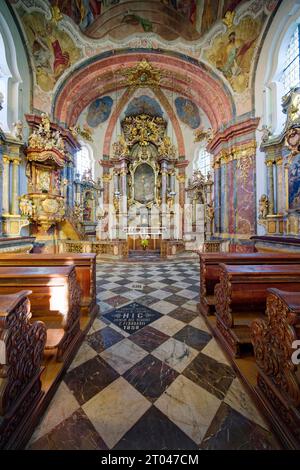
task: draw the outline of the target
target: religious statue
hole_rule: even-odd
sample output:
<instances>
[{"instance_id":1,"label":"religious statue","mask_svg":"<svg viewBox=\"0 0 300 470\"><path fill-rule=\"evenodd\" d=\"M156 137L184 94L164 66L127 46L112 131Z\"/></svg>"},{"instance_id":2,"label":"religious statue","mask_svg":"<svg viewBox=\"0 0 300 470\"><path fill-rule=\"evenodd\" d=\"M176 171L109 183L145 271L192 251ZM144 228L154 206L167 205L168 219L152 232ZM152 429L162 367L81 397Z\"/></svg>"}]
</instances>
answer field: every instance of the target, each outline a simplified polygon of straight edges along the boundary
<instances>
[{"instance_id":1,"label":"religious statue","mask_svg":"<svg viewBox=\"0 0 300 470\"><path fill-rule=\"evenodd\" d=\"M40 171L39 176L39 181L37 187L38 190L44 193L49 191L50 189L50 173L47 171Z\"/></svg>"},{"instance_id":2,"label":"religious statue","mask_svg":"<svg viewBox=\"0 0 300 470\"><path fill-rule=\"evenodd\" d=\"M13 123L13 134L15 138L21 141L23 140L23 122L21 120L17 120L19 121Z\"/></svg>"},{"instance_id":3,"label":"religious statue","mask_svg":"<svg viewBox=\"0 0 300 470\"><path fill-rule=\"evenodd\" d=\"M113 198L113 203L116 213L119 209L119 197L115 194Z\"/></svg>"},{"instance_id":4,"label":"religious statue","mask_svg":"<svg viewBox=\"0 0 300 470\"><path fill-rule=\"evenodd\" d=\"M20 202L19 205L22 216L29 217L31 217L33 213L33 205L31 200L30 200L25 196L24 196L20 198Z\"/></svg>"},{"instance_id":5,"label":"religious statue","mask_svg":"<svg viewBox=\"0 0 300 470\"><path fill-rule=\"evenodd\" d=\"M212 203L208 203L207 206L207 217L211 223L214 218L214 208Z\"/></svg>"},{"instance_id":6,"label":"religious statue","mask_svg":"<svg viewBox=\"0 0 300 470\"><path fill-rule=\"evenodd\" d=\"M267 125L263 125L261 129L258 129L259 132L262 132L262 143L264 143L268 142L269 139L272 134L271 130Z\"/></svg>"},{"instance_id":7,"label":"religious statue","mask_svg":"<svg viewBox=\"0 0 300 470\"><path fill-rule=\"evenodd\" d=\"M269 204L268 196L265 194L263 194L260 199L259 202L259 219L263 219L266 218L268 214Z\"/></svg>"}]
</instances>

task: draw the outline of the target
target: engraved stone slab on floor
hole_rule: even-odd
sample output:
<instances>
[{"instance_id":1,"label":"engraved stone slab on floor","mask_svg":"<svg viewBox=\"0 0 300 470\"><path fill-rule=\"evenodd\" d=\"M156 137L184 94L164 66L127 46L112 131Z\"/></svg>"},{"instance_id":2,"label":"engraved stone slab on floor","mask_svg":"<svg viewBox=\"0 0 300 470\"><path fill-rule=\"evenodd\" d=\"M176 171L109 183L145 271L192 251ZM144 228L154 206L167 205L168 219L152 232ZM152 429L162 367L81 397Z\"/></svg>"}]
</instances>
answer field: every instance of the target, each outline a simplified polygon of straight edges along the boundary
<instances>
[{"instance_id":1,"label":"engraved stone slab on floor","mask_svg":"<svg viewBox=\"0 0 300 470\"><path fill-rule=\"evenodd\" d=\"M130 334L134 333L144 327L148 325L162 316L160 313L143 305L136 302L133 302L122 307L112 311L104 315L108 319L117 326L123 330Z\"/></svg>"}]
</instances>

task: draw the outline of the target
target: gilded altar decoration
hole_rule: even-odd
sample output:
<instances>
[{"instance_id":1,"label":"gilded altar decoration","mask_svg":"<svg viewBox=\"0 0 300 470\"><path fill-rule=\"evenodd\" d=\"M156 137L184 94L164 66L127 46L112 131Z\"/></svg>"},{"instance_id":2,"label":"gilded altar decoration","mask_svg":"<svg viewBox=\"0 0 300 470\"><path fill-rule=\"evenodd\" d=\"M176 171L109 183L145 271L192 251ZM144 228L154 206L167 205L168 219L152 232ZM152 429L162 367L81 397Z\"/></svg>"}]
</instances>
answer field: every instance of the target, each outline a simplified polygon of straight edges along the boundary
<instances>
[{"instance_id":1,"label":"gilded altar decoration","mask_svg":"<svg viewBox=\"0 0 300 470\"><path fill-rule=\"evenodd\" d=\"M126 142L130 146L138 142L141 146L147 146L151 143L158 145L163 142L165 135L167 122L161 117L155 117L144 114L136 116L130 116L126 117L122 122L122 128Z\"/></svg>"},{"instance_id":2,"label":"gilded altar decoration","mask_svg":"<svg viewBox=\"0 0 300 470\"><path fill-rule=\"evenodd\" d=\"M252 155L247 155L246 151L237 161L237 168L240 172L240 176L244 184L246 184L249 174L250 170L252 167L253 163L253 159Z\"/></svg>"},{"instance_id":3,"label":"gilded altar decoration","mask_svg":"<svg viewBox=\"0 0 300 470\"><path fill-rule=\"evenodd\" d=\"M133 67L128 68L124 70L119 71L119 74L125 77L125 84L130 87L137 88L143 87L156 88L160 88L161 74L160 70L154 67L145 59L144 59Z\"/></svg>"},{"instance_id":4,"label":"gilded altar decoration","mask_svg":"<svg viewBox=\"0 0 300 470\"><path fill-rule=\"evenodd\" d=\"M172 146L171 140L169 136L164 136L161 142L159 143L158 148L158 152L159 156L166 156L170 158L176 158L176 148L173 144Z\"/></svg>"},{"instance_id":5,"label":"gilded altar decoration","mask_svg":"<svg viewBox=\"0 0 300 470\"><path fill-rule=\"evenodd\" d=\"M117 142L113 143L113 157L116 158L120 158L125 157L129 155L129 149L125 139L123 135L120 135Z\"/></svg>"}]
</instances>

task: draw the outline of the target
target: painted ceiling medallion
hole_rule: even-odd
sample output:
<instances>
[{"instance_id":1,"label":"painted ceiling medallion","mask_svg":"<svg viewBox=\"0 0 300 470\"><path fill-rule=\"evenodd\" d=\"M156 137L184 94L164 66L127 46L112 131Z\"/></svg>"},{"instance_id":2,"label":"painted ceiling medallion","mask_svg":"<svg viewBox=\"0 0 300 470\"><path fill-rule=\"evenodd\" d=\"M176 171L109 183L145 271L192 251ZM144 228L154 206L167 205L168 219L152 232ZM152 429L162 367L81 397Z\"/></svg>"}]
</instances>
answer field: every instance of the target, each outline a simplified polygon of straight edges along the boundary
<instances>
[{"instance_id":1,"label":"painted ceiling medallion","mask_svg":"<svg viewBox=\"0 0 300 470\"><path fill-rule=\"evenodd\" d=\"M158 88L160 87L161 75L161 71L153 66L144 58L143 60L133 67L128 68L119 72L123 76L125 77L125 84L130 87L139 88L141 87Z\"/></svg>"}]
</instances>

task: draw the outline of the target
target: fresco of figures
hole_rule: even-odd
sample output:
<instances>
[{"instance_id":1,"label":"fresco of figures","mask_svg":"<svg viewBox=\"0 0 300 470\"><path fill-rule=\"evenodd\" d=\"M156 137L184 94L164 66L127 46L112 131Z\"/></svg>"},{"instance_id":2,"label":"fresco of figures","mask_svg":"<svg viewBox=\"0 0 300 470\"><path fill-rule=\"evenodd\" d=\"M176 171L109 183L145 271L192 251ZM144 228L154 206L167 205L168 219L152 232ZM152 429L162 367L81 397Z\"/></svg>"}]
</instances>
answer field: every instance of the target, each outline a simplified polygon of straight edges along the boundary
<instances>
[{"instance_id":1,"label":"fresco of figures","mask_svg":"<svg viewBox=\"0 0 300 470\"><path fill-rule=\"evenodd\" d=\"M36 80L41 89L46 92L52 90L56 82L63 73L67 69L81 57L80 48L78 50L70 36L65 32L59 29L57 24L53 21L47 21L44 15L38 12L29 13L25 13L22 19L28 40L36 74Z\"/></svg>"},{"instance_id":2,"label":"fresco of figures","mask_svg":"<svg viewBox=\"0 0 300 470\"><path fill-rule=\"evenodd\" d=\"M163 117L163 112L158 102L152 98L146 95L141 95L143 96L133 98L129 104L125 112L125 116L135 116L145 114L152 116L158 116Z\"/></svg>"},{"instance_id":3,"label":"fresco of figures","mask_svg":"<svg viewBox=\"0 0 300 470\"><path fill-rule=\"evenodd\" d=\"M95 128L106 121L109 118L113 104L113 99L109 96L105 96L97 99L89 106L87 116L87 123L90 127Z\"/></svg>"},{"instance_id":4,"label":"fresco of figures","mask_svg":"<svg viewBox=\"0 0 300 470\"><path fill-rule=\"evenodd\" d=\"M186 98L182 97L177 97L175 100L175 105L178 116L181 121L192 129L195 129L199 127L201 122L200 117L199 110L196 104L190 100Z\"/></svg>"},{"instance_id":5,"label":"fresco of figures","mask_svg":"<svg viewBox=\"0 0 300 470\"><path fill-rule=\"evenodd\" d=\"M261 20L256 20L249 16L242 19L238 25L232 25L226 32L214 38L212 45L205 53L205 58L215 67L220 71L229 82L235 92L241 93L249 86L249 75L256 43L261 31Z\"/></svg>"}]
</instances>

